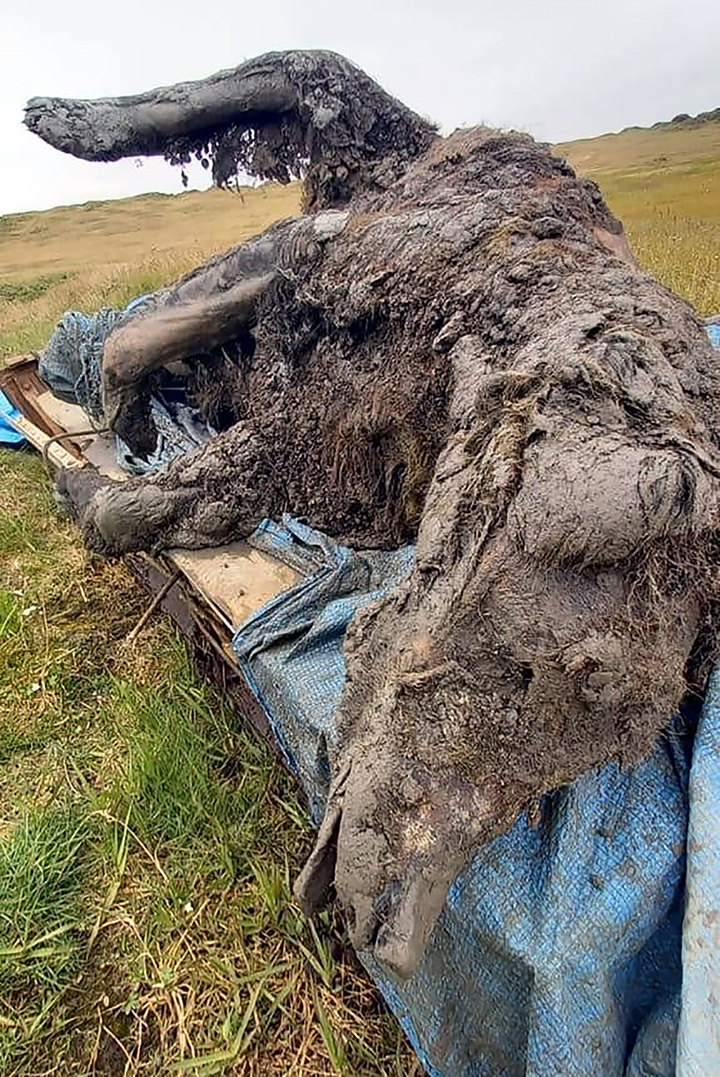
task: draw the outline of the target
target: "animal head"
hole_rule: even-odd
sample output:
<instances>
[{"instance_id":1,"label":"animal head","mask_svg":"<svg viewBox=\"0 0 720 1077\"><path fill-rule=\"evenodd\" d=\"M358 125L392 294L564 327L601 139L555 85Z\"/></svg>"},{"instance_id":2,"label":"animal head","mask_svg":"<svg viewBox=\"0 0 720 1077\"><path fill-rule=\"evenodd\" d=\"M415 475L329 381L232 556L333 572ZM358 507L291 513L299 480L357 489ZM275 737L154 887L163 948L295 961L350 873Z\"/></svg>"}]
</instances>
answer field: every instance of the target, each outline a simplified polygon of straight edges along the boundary
<instances>
[{"instance_id":1,"label":"animal head","mask_svg":"<svg viewBox=\"0 0 720 1077\"><path fill-rule=\"evenodd\" d=\"M337 54L322 50L271 52L199 82L156 89L140 95L91 101L36 97L26 105L26 126L53 147L87 160L110 161L130 156L163 156L174 164L185 165L194 157L211 169L216 185L231 185L239 171L261 179L285 183L297 178L305 180L305 207L311 211L346 203L357 191L392 182L406 162L424 151L436 136L436 127L391 96L359 68Z\"/></svg>"}]
</instances>

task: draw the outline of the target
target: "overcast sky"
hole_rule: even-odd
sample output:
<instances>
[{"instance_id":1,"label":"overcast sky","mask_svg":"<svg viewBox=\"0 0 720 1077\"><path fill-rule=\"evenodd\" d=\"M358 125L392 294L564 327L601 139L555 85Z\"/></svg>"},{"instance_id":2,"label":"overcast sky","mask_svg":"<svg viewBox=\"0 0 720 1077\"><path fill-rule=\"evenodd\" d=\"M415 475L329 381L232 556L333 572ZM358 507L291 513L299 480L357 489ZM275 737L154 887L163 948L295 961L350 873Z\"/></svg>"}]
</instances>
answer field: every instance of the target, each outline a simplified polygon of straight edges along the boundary
<instances>
[{"instance_id":1,"label":"overcast sky","mask_svg":"<svg viewBox=\"0 0 720 1077\"><path fill-rule=\"evenodd\" d=\"M181 191L179 171L157 159L101 164L83 163L48 147L22 127L23 105L33 95L92 97L132 93L206 75L272 49L321 46L346 54L415 110L433 118L445 129L482 121L521 128L549 141L562 141L720 107L720 0L333 0L144 0L6 0L0 19L0 213L130 195L146 191ZM198 168L191 173L191 185L205 185L206 175Z\"/></svg>"}]
</instances>

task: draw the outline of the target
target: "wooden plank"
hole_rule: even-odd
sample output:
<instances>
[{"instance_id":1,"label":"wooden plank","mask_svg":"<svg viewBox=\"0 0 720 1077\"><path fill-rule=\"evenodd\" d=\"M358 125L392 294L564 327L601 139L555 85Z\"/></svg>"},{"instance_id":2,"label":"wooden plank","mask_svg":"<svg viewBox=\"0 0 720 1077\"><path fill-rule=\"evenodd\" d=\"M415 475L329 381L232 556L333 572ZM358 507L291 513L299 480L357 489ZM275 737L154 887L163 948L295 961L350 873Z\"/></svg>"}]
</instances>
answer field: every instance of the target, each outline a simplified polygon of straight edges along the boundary
<instances>
[{"instance_id":1,"label":"wooden plank","mask_svg":"<svg viewBox=\"0 0 720 1077\"><path fill-rule=\"evenodd\" d=\"M47 391L47 387L42 381L37 373L38 365L35 357L16 357L10 364L0 371L0 387L12 404L32 423L47 435L51 436L64 432L64 427L52 419L37 402ZM80 458L80 452L73 444L67 446L68 451Z\"/></svg>"},{"instance_id":2,"label":"wooden plank","mask_svg":"<svg viewBox=\"0 0 720 1077\"><path fill-rule=\"evenodd\" d=\"M161 602L160 607L173 621L190 643L199 673L213 682L231 701L243 720L248 721L269 747L278 761L285 763L262 707L250 690L230 648L230 637L226 630L212 625L209 618L194 599L191 585L182 583L173 587ZM166 582L173 568L162 560L146 554L127 555L124 561L139 583L152 594L157 593Z\"/></svg>"},{"instance_id":3,"label":"wooden plank","mask_svg":"<svg viewBox=\"0 0 720 1077\"><path fill-rule=\"evenodd\" d=\"M184 574L206 601L212 605L229 630L234 629L273 598L296 583L300 577L297 572L282 562L240 541L223 546L196 550L173 549L167 553L167 559ZM89 462L105 464L98 469L109 477L127 479L127 475L114 464L114 446L109 438L103 442L98 437L84 453ZM12 425L20 432L41 452L51 439L44 433L22 416L12 421ZM83 466L81 462L59 444L55 443L49 448L48 455L55 466L69 468ZM103 449L102 459L98 451L98 446Z\"/></svg>"},{"instance_id":4,"label":"wooden plank","mask_svg":"<svg viewBox=\"0 0 720 1077\"><path fill-rule=\"evenodd\" d=\"M35 356L32 354L24 354L11 357L5 360L5 368L8 369L25 365L37 365Z\"/></svg>"},{"instance_id":5,"label":"wooden plank","mask_svg":"<svg viewBox=\"0 0 720 1077\"><path fill-rule=\"evenodd\" d=\"M88 435L87 431L92 428L92 423L88 416L81 407L61 400L53 395L51 391L47 390L37 397L37 407L63 430L67 433L77 435L71 439L81 449L88 445L97 435L95 431Z\"/></svg>"},{"instance_id":6,"label":"wooden plank","mask_svg":"<svg viewBox=\"0 0 720 1077\"><path fill-rule=\"evenodd\" d=\"M296 571L274 557L254 549L245 542L236 542L224 546L198 550L171 549L165 556L166 563L180 569L197 594L205 601L215 617L229 633L283 591L295 585L300 577ZM19 386L19 398L15 405L25 412L30 397L41 418L42 427L23 417L13 423L40 452L51 439L46 430L70 433L87 427L89 421L81 408L57 400L37 377L35 359L21 359L14 365L15 373L22 368L24 380ZM86 442L80 457L73 455L74 445L53 443L48 451L49 458L57 467L77 467L89 462L102 474L119 482L130 478L117 464L114 436L101 433Z\"/></svg>"},{"instance_id":7,"label":"wooden plank","mask_svg":"<svg viewBox=\"0 0 720 1077\"><path fill-rule=\"evenodd\" d=\"M283 591L295 585L301 577L297 572L278 560L239 541L220 547L198 550L170 549L168 556L176 566L180 568L200 593L219 610L229 628L235 628Z\"/></svg>"},{"instance_id":8,"label":"wooden plank","mask_svg":"<svg viewBox=\"0 0 720 1077\"><path fill-rule=\"evenodd\" d=\"M36 448L41 452L45 451L47 444L52 441L51 437L22 415L19 418L4 416L5 421L11 425L20 433ZM82 461L57 442L51 444L47 452L48 457L57 467L72 468L82 467Z\"/></svg>"}]
</instances>

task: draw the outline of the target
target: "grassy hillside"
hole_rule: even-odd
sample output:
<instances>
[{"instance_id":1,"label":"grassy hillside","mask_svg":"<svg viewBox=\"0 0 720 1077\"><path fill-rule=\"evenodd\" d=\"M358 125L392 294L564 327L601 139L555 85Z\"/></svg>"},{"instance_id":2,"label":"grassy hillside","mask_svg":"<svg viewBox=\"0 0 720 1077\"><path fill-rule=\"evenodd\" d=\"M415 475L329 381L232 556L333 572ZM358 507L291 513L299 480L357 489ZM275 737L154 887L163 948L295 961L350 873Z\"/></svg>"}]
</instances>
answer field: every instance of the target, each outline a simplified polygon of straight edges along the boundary
<instances>
[{"instance_id":1,"label":"grassy hillside","mask_svg":"<svg viewBox=\"0 0 720 1077\"><path fill-rule=\"evenodd\" d=\"M0 1073L9 1077L107 1077L179 1074L290 1077L419 1077L420 1067L363 974L339 959L343 929L332 915L311 927L292 903L289 887L312 837L292 784L213 692L197 682L183 645L167 622L155 618L131 646L126 637L148 602L122 566L89 558L73 526L57 516L43 468L31 455L0 452ZM64 309L120 305L298 209L299 189L268 186L239 195L222 192L154 195L0 218L0 357L41 347ZM559 147L580 170L600 183L616 213L625 220L636 252L649 269L708 313L720 309L720 123L621 133Z\"/></svg>"},{"instance_id":2,"label":"grassy hillside","mask_svg":"<svg viewBox=\"0 0 720 1077\"><path fill-rule=\"evenodd\" d=\"M95 310L102 306L121 306L135 296L162 286L205 259L263 230L270 222L298 213L300 198L298 186L268 185L236 192L215 190L168 195L154 194L110 202L100 202L0 217L0 358L41 347L64 310L79 304L84 310Z\"/></svg>"},{"instance_id":3,"label":"grassy hillside","mask_svg":"<svg viewBox=\"0 0 720 1077\"><path fill-rule=\"evenodd\" d=\"M670 288L692 302L705 315L720 312L720 121L698 124L667 124L651 129L630 128L620 133L561 145L555 148L568 158L579 173L589 176L599 184L613 211L624 223L634 250L642 265Z\"/></svg>"}]
</instances>

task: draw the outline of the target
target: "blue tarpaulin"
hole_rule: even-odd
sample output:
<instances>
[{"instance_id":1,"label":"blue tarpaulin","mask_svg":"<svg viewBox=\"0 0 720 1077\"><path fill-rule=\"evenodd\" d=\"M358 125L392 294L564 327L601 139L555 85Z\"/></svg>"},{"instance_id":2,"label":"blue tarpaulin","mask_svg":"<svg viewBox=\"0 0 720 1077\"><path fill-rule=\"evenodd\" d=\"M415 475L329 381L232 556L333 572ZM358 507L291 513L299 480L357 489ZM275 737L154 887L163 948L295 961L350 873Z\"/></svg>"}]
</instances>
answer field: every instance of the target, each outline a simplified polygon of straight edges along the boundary
<instances>
[{"instance_id":1,"label":"blue tarpaulin","mask_svg":"<svg viewBox=\"0 0 720 1077\"><path fill-rule=\"evenodd\" d=\"M658 1077L720 1073L717 1014L706 998L719 971L709 922L720 882L717 859L720 775L710 773L720 732L720 675L715 676L697 732L671 723L649 759L627 774L611 764L544 799L541 824L534 830L521 818L512 830L480 850L453 886L419 969L408 983L399 982L367 953L359 955L408 1034L427 1072L435 1077L587 1077ZM336 734L335 721L344 681L343 634L355 610L395 584L408 569L413 551L367 555L346 549L288 517L281 526L266 523L252 537L253 544L304 569L305 578L240 626L233 641L236 655L310 801L316 822L321 816L329 784L327 756ZM699 935L705 942L704 969L693 965L699 981L690 1001L681 992L684 951ZM701 832L688 851L688 871L697 870L694 902L683 915L688 825ZM705 818L690 812L701 797ZM682 1055L676 1059L680 1014Z\"/></svg>"},{"instance_id":2,"label":"blue tarpaulin","mask_svg":"<svg viewBox=\"0 0 720 1077\"><path fill-rule=\"evenodd\" d=\"M0 446L19 447L25 444L25 439L23 435L18 432L9 420L20 418L20 413L10 402L5 395L0 391Z\"/></svg>"},{"instance_id":3,"label":"blue tarpaulin","mask_svg":"<svg viewBox=\"0 0 720 1077\"><path fill-rule=\"evenodd\" d=\"M39 358L38 374L59 399L82 406L96 430L106 426L103 404L101 380L101 360L105 341L114 328L144 308L151 301L149 296L135 298L122 312L105 308L92 315L70 310L63 316ZM147 459L135 456L121 438L116 437L116 451L119 465L131 474L140 475L149 473L204 444L216 431L199 419L197 413L186 405L183 392L179 394L169 391L153 393L150 404L151 414L157 433L157 447Z\"/></svg>"},{"instance_id":4,"label":"blue tarpaulin","mask_svg":"<svg viewBox=\"0 0 720 1077\"><path fill-rule=\"evenodd\" d=\"M712 344L717 348L720 348L720 316L718 319L708 323L707 327L707 331Z\"/></svg>"}]
</instances>

